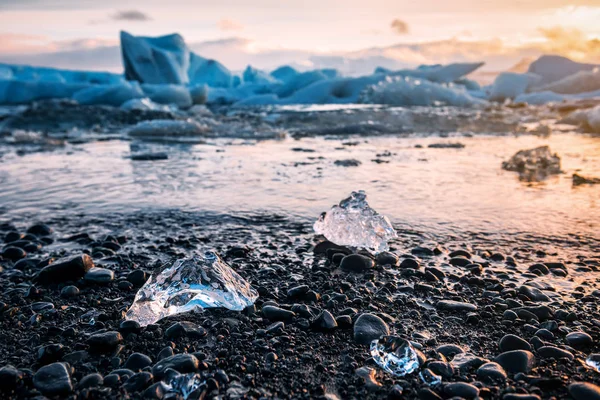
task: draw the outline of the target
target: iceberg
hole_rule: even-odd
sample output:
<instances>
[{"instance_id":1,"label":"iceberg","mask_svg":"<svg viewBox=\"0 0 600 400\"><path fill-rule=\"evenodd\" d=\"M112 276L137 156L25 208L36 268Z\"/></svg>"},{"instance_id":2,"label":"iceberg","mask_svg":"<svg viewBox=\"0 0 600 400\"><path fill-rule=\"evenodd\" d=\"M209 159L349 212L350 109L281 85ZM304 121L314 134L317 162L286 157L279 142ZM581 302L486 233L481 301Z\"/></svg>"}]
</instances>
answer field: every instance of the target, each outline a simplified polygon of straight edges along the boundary
<instances>
[{"instance_id":1,"label":"iceberg","mask_svg":"<svg viewBox=\"0 0 600 400\"><path fill-rule=\"evenodd\" d=\"M195 85L206 85L210 87L229 88L234 86L234 78L232 73L222 64L215 60L206 59L192 52L190 55L190 65L188 70L189 82Z\"/></svg>"},{"instance_id":2,"label":"iceberg","mask_svg":"<svg viewBox=\"0 0 600 400\"><path fill-rule=\"evenodd\" d=\"M25 104L40 100L64 98L71 98L73 94L90 87L90 85L85 83L69 83L55 82L33 81L9 80L0 81L0 104L14 105L19 104Z\"/></svg>"},{"instance_id":3,"label":"iceberg","mask_svg":"<svg viewBox=\"0 0 600 400\"><path fill-rule=\"evenodd\" d=\"M486 103L485 101L470 95L467 91L456 88L450 88L430 81L408 77L399 77L391 78L389 77L381 82L366 89L362 96L360 102L364 103L383 104L398 106L425 106L446 105L463 107Z\"/></svg>"},{"instance_id":4,"label":"iceberg","mask_svg":"<svg viewBox=\"0 0 600 400\"><path fill-rule=\"evenodd\" d=\"M126 79L138 81L142 83L163 84L185 84L189 83L188 72L190 60L190 52L183 38L178 34L174 34L157 37L150 37L134 36L121 30L121 47Z\"/></svg>"},{"instance_id":5,"label":"iceberg","mask_svg":"<svg viewBox=\"0 0 600 400\"><path fill-rule=\"evenodd\" d=\"M295 76L300 73L297 70L290 66L285 65L287 66L283 66L279 67L270 73L271 76L277 80L278 80L285 83Z\"/></svg>"},{"instance_id":6,"label":"iceberg","mask_svg":"<svg viewBox=\"0 0 600 400\"><path fill-rule=\"evenodd\" d=\"M118 107L129 100L146 97L140 86L137 82L125 82L111 85L92 85L75 93L72 98L82 105L109 105Z\"/></svg>"},{"instance_id":7,"label":"iceberg","mask_svg":"<svg viewBox=\"0 0 600 400\"><path fill-rule=\"evenodd\" d=\"M324 236L330 241L338 245L366 249L378 253L389 250L388 241L398 236L396 232L388 218L378 213L367 204L365 191L352 192L350 196L332 207L329 211L322 213L314 225L315 232Z\"/></svg>"},{"instance_id":8,"label":"iceberg","mask_svg":"<svg viewBox=\"0 0 600 400\"><path fill-rule=\"evenodd\" d=\"M133 303L126 313L126 319L137 321L142 327L151 324L165 317L191 311L198 311L205 308L224 307L233 310L240 311L253 304L258 297L258 293L239 275L228 265L220 259L216 253L209 251L201 255L179 260L166 264L146 282L136 295Z\"/></svg>"},{"instance_id":9,"label":"iceberg","mask_svg":"<svg viewBox=\"0 0 600 400\"><path fill-rule=\"evenodd\" d=\"M485 64L481 62L479 63L453 63L446 65L441 65L421 66L416 69L404 70L400 70L392 72L388 75L395 76L400 76L426 79L433 82L444 83L451 83L473 72ZM382 72L384 69L380 69Z\"/></svg>"},{"instance_id":10,"label":"iceberg","mask_svg":"<svg viewBox=\"0 0 600 400\"><path fill-rule=\"evenodd\" d=\"M193 86L189 88L191 98L194 105L202 105L207 103L209 94L209 87L205 84L201 84L199 85Z\"/></svg>"},{"instance_id":11,"label":"iceberg","mask_svg":"<svg viewBox=\"0 0 600 400\"><path fill-rule=\"evenodd\" d=\"M273 77L265 72L258 69L254 68L249 65L244 71L242 76L244 83L267 84L275 83L279 81Z\"/></svg>"},{"instance_id":12,"label":"iceberg","mask_svg":"<svg viewBox=\"0 0 600 400\"><path fill-rule=\"evenodd\" d=\"M540 85L543 85L560 80L581 71L590 71L600 66L595 64L578 63L565 57L554 55L544 55L529 65L528 73L533 73L541 77Z\"/></svg>"},{"instance_id":13,"label":"iceberg","mask_svg":"<svg viewBox=\"0 0 600 400\"><path fill-rule=\"evenodd\" d=\"M186 87L181 85L167 84L158 85L154 84L143 84L141 86L145 95L155 102L161 104L171 104L183 109L190 108L193 104L192 98L190 92Z\"/></svg>"},{"instance_id":14,"label":"iceberg","mask_svg":"<svg viewBox=\"0 0 600 400\"><path fill-rule=\"evenodd\" d=\"M292 95L286 98L280 99L280 104L344 104L357 103L363 90L369 86L376 84L386 77L383 75L372 75L363 77L351 78L337 78L318 81L304 88L297 91Z\"/></svg>"},{"instance_id":15,"label":"iceberg","mask_svg":"<svg viewBox=\"0 0 600 400\"><path fill-rule=\"evenodd\" d=\"M558 103L563 101L567 98L563 95L548 91L543 91L539 92L525 93L519 95L514 98L514 103L524 103L534 105L541 105L551 103Z\"/></svg>"},{"instance_id":16,"label":"iceberg","mask_svg":"<svg viewBox=\"0 0 600 400\"><path fill-rule=\"evenodd\" d=\"M502 102L508 99L514 99L518 96L523 94L531 87L537 84L542 79L539 76L529 73L522 74L510 72L503 72L497 76L492 86L489 98L490 101L495 101Z\"/></svg>"},{"instance_id":17,"label":"iceberg","mask_svg":"<svg viewBox=\"0 0 600 400\"><path fill-rule=\"evenodd\" d=\"M397 336L383 336L372 341L370 347L370 353L377 365L387 372L394 376L401 377L412 373L419 369L419 363L417 353L410 342Z\"/></svg>"},{"instance_id":18,"label":"iceberg","mask_svg":"<svg viewBox=\"0 0 600 400\"><path fill-rule=\"evenodd\" d=\"M290 96L297 91L314 83L321 80L330 79L326 74L319 70L314 70L316 71L311 71L297 74L287 79L285 83L277 90L277 95L280 97L286 97Z\"/></svg>"}]
</instances>

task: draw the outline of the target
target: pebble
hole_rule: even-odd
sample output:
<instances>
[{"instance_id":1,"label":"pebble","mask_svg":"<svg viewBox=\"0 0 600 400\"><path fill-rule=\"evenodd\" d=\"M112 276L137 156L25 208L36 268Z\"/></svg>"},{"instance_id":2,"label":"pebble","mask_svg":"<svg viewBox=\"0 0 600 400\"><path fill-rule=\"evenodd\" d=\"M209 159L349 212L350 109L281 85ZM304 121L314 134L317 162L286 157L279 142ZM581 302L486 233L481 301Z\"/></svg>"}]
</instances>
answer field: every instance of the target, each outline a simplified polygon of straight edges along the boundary
<instances>
[{"instance_id":1,"label":"pebble","mask_svg":"<svg viewBox=\"0 0 600 400\"><path fill-rule=\"evenodd\" d=\"M5 392L9 392L15 389L23 379L23 373L18 370L12 365L6 365L0 369L0 391Z\"/></svg>"},{"instance_id":2,"label":"pebble","mask_svg":"<svg viewBox=\"0 0 600 400\"><path fill-rule=\"evenodd\" d=\"M324 310L312 321L311 325L314 329L319 330L328 331L334 329L338 327L336 320L330 312L326 310Z\"/></svg>"},{"instance_id":3,"label":"pebble","mask_svg":"<svg viewBox=\"0 0 600 400\"><path fill-rule=\"evenodd\" d=\"M569 394L576 400L600 400L600 387L591 383L585 382L575 382L569 385L568 390Z\"/></svg>"},{"instance_id":4,"label":"pebble","mask_svg":"<svg viewBox=\"0 0 600 400\"><path fill-rule=\"evenodd\" d=\"M123 338L120 332L114 331L105 332L94 334L88 338L87 343L89 344L91 351L102 352L109 352L113 350L122 342Z\"/></svg>"},{"instance_id":5,"label":"pebble","mask_svg":"<svg viewBox=\"0 0 600 400\"><path fill-rule=\"evenodd\" d=\"M138 352L131 354L125 363L123 367L133 371L138 372L148 366L152 365L152 359L148 356L144 354Z\"/></svg>"},{"instance_id":6,"label":"pebble","mask_svg":"<svg viewBox=\"0 0 600 400\"><path fill-rule=\"evenodd\" d=\"M449 263L454 266L465 267L471 263L471 262L469 259L461 257L454 257L449 260Z\"/></svg>"},{"instance_id":7,"label":"pebble","mask_svg":"<svg viewBox=\"0 0 600 400\"><path fill-rule=\"evenodd\" d=\"M120 332L125 335L132 333L138 333L141 331L141 327L139 323L136 321L130 320L126 320L120 323L119 330Z\"/></svg>"},{"instance_id":8,"label":"pebble","mask_svg":"<svg viewBox=\"0 0 600 400\"><path fill-rule=\"evenodd\" d=\"M444 344L444 345L437 346L436 351L440 353L446 357L452 357L456 355L457 354L464 353L464 349L460 346L453 344Z\"/></svg>"},{"instance_id":9,"label":"pebble","mask_svg":"<svg viewBox=\"0 0 600 400\"><path fill-rule=\"evenodd\" d=\"M33 383L36 388L45 395L53 396L58 395L66 395L72 392L73 388L70 375L68 364L59 362L41 367L35 374L33 377Z\"/></svg>"},{"instance_id":10,"label":"pebble","mask_svg":"<svg viewBox=\"0 0 600 400\"><path fill-rule=\"evenodd\" d=\"M388 325L379 317L375 315L367 313L363 313L358 317L354 325L354 339L358 344L369 345L374 340L383 335L389 335L390 331Z\"/></svg>"},{"instance_id":11,"label":"pebble","mask_svg":"<svg viewBox=\"0 0 600 400\"><path fill-rule=\"evenodd\" d=\"M84 276L94 265L92 258L88 254L84 254L66 261L53 263L45 267L38 273L37 278L38 281L45 284L56 283L67 281L75 281Z\"/></svg>"},{"instance_id":12,"label":"pebble","mask_svg":"<svg viewBox=\"0 0 600 400\"><path fill-rule=\"evenodd\" d=\"M467 399L476 398L479 394L479 389L475 386L468 383L462 382L455 382L444 385L444 393L445 393L452 397L456 396L461 397Z\"/></svg>"},{"instance_id":13,"label":"pebble","mask_svg":"<svg viewBox=\"0 0 600 400\"><path fill-rule=\"evenodd\" d=\"M593 345L593 338L589 334L580 331L572 332L566 335L566 339L567 343L571 346L575 348L583 348L588 347Z\"/></svg>"},{"instance_id":14,"label":"pebble","mask_svg":"<svg viewBox=\"0 0 600 400\"><path fill-rule=\"evenodd\" d=\"M186 321L183 321L175 323L165 330L165 336L168 338L176 338L184 336L195 338L200 338L206 336L208 332L207 333L206 329L193 323Z\"/></svg>"},{"instance_id":15,"label":"pebble","mask_svg":"<svg viewBox=\"0 0 600 400\"><path fill-rule=\"evenodd\" d=\"M378 265L390 265L394 266L398 264L399 259L398 256L392 253L388 252L382 252L377 255L376 260Z\"/></svg>"},{"instance_id":16,"label":"pebble","mask_svg":"<svg viewBox=\"0 0 600 400\"><path fill-rule=\"evenodd\" d=\"M505 394L502 398L502 400L541 400L541 398L537 395L533 394L519 393L507 393L509 394Z\"/></svg>"},{"instance_id":17,"label":"pebble","mask_svg":"<svg viewBox=\"0 0 600 400\"><path fill-rule=\"evenodd\" d=\"M199 367L199 360L194 356L190 354L178 354L163 359L158 362L153 366L152 370L152 374L158 379L162 379L167 369L171 368L181 373L189 373L197 371Z\"/></svg>"},{"instance_id":18,"label":"pebble","mask_svg":"<svg viewBox=\"0 0 600 400\"><path fill-rule=\"evenodd\" d=\"M292 288L288 290L287 295L290 298L299 298L306 294L311 289L306 285L301 285Z\"/></svg>"},{"instance_id":19,"label":"pebble","mask_svg":"<svg viewBox=\"0 0 600 400\"><path fill-rule=\"evenodd\" d=\"M505 371L499 363L493 362L489 362L482 365L478 368L477 373L478 378L483 380L486 379L493 381L506 381L507 375Z\"/></svg>"},{"instance_id":20,"label":"pebble","mask_svg":"<svg viewBox=\"0 0 600 400\"><path fill-rule=\"evenodd\" d=\"M566 358L571 360L575 359L572 353L566 350L564 350L554 346L542 346L536 350L540 357L545 358L552 358L557 359Z\"/></svg>"},{"instance_id":21,"label":"pebble","mask_svg":"<svg viewBox=\"0 0 600 400\"><path fill-rule=\"evenodd\" d=\"M14 261L12 262L23 259L27 256L27 253L22 249L18 247L9 246L5 248L4 248L2 253L2 257L9 260Z\"/></svg>"},{"instance_id":22,"label":"pebble","mask_svg":"<svg viewBox=\"0 0 600 400\"><path fill-rule=\"evenodd\" d=\"M290 321L294 318L296 314L294 312L280 308L276 306L270 305L266 305L268 306L263 306L262 311L263 315L268 319L274 321Z\"/></svg>"},{"instance_id":23,"label":"pebble","mask_svg":"<svg viewBox=\"0 0 600 400\"><path fill-rule=\"evenodd\" d=\"M531 345L526 341L518 336L511 334L506 334L499 342L499 348L501 352L505 352L513 350L526 350L531 351Z\"/></svg>"},{"instance_id":24,"label":"pebble","mask_svg":"<svg viewBox=\"0 0 600 400\"><path fill-rule=\"evenodd\" d=\"M459 312L462 311L477 311L477 306L473 304L462 302L450 300L441 300L436 304L436 308L440 310L455 311Z\"/></svg>"},{"instance_id":25,"label":"pebble","mask_svg":"<svg viewBox=\"0 0 600 400\"><path fill-rule=\"evenodd\" d=\"M78 287L73 285L63 287L60 293L61 297L66 298L73 297L78 295L80 291Z\"/></svg>"},{"instance_id":26,"label":"pebble","mask_svg":"<svg viewBox=\"0 0 600 400\"><path fill-rule=\"evenodd\" d=\"M77 386L79 389L83 389L95 387L99 387L103 385L104 381L103 376L98 373L91 373L82 378L79 382Z\"/></svg>"},{"instance_id":27,"label":"pebble","mask_svg":"<svg viewBox=\"0 0 600 400\"><path fill-rule=\"evenodd\" d=\"M530 351L524 350L513 350L502 353L495 358L495 362L501 365L507 372L514 373L528 373L532 369L535 364L535 357Z\"/></svg>"},{"instance_id":28,"label":"pebble","mask_svg":"<svg viewBox=\"0 0 600 400\"><path fill-rule=\"evenodd\" d=\"M53 230L47 225L42 223L38 223L33 225L27 229L27 233L30 233L37 236L48 236L52 234Z\"/></svg>"},{"instance_id":29,"label":"pebble","mask_svg":"<svg viewBox=\"0 0 600 400\"><path fill-rule=\"evenodd\" d=\"M114 271L105 268L93 267L84 275L84 281L102 284L110 282L115 279L115 275Z\"/></svg>"},{"instance_id":30,"label":"pebble","mask_svg":"<svg viewBox=\"0 0 600 400\"><path fill-rule=\"evenodd\" d=\"M150 372L144 371L143 372L139 372L135 374L128 378L123 387L127 391L132 393L140 391L146 388L153 382L153 376Z\"/></svg>"},{"instance_id":31,"label":"pebble","mask_svg":"<svg viewBox=\"0 0 600 400\"><path fill-rule=\"evenodd\" d=\"M61 359L66 351L65 347L61 344L51 344L53 343L42 346L38 350L38 362L43 365L55 362Z\"/></svg>"},{"instance_id":32,"label":"pebble","mask_svg":"<svg viewBox=\"0 0 600 400\"><path fill-rule=\"evenodd\" d=\"M400 268L417 269L421 268L420 267L420 265L418 261L414 259L410 258L406 258L408 259L404 259L400 264Z\"/></svg>"},{"instance_id":33,"label":"pebble","mask_svg":"<svg viewBox=\"0 0 600 400\"><path fill-rule=\"evenodd\" d=\"M127 275L127 280L132 283L135 287L141 287L146 282L148 278L147 273L143 270L138 269L131 272Z\"/></svg>"},{"instance_id":34,"label":"pebble","mask_svg":"<svg viewBox=\"0 0 600 400\"><path fill-rule=\"evenodd\" d=\"M340 264L340 268L345 271L352 272L364 272L373 268L374 267L374 263L372 259L368 257L364 256L360 254L350 254L343 258Z\"/></svg>"},{"instance_id":35,"label":"pebble","mask_svg":"<svg viewBox=\"0 0 600 400\"><path fill-rule=\"evenodd\" d=\"M523 285L519 287L518 292L526 296L533 301L550 301L550 298L540 290L526 285Z\"/></svg>"}]
</instances>

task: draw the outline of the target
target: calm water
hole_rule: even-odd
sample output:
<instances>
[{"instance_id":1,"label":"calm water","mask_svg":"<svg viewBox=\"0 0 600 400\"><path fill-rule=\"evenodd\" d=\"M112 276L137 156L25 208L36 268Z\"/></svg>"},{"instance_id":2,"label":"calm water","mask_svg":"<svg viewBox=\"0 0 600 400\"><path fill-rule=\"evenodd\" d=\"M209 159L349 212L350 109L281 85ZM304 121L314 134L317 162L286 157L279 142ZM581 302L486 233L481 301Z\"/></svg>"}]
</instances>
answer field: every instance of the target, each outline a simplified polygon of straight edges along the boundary
<instances>
[{"instance_id":1,"label":"calm water","mask_svg":"<svg viewBox=\"0 0 600 400\"><path fill-rule=\"evenodd\" d=\"M252 142L216 140L208 144L186 145L137 144L124 141L97 142L70 146L54 151L17 156L13 151L0 158L0 206L9 216L70 212L96 213L154 208L178 208L186 210L226 213L263 212L292 215L312 219L357 188L366 190L372 206L390 217L394 223L434 232L527 232L544 235L581 235L598 238L600 223L600 185L572 186L571 174L577 171L584 175L600 176L600 139L580 134L562 133L545 138L532 136L512 137L478 136L470 138L399 138L395 137L326 139L322 138ZM519 150L547 144L561 156L564 173L534 185L519 181L517 174L501 170L500 163ZM136 150L167 152L170 159L161 161L131 161L132 146ZM467 145L464 149L426 148L430 143L457 142ZM354 158L362 163L356 167L336 166L334 161ZM375 163L374 158L388 163Z\"/></svg>"}]
</instances>

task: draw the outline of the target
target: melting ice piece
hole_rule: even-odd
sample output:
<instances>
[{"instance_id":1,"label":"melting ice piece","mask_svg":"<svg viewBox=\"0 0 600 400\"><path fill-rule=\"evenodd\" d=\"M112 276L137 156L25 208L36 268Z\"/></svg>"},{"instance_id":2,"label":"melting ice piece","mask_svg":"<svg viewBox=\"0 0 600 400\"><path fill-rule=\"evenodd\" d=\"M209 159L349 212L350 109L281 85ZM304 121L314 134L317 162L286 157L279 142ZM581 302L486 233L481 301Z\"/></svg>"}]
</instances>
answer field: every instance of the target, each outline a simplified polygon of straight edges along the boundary
<instances>
[{"instance_id":1,"label":"melting ice piece","mask_svg":"<svg viewBox=\"0 0 600 400\"><path fill-rule=\"evenodd\" d=\"M331 208L328 212L322 213L314 225L315 232L323 235L332 242L340 245L367 249L377 253L388 250L388 240L396 238L397 234L388 218L378 213L367 204L365 191L352 192L350 196Z\"/></svg>"},{"instance_id":2,"label":"melting ice piece","mask_svg":"<svg viewBox=\"0 0 600 400\"><path fill-rule=\"evenodd\" d=\"M596 371L600 373L600 354L595 353L597 354L590 354L590 355L586 360L586 364L596 370Z\"/></svg>"},{"instance_id":3,"label":"melting ice piece","mask_svg":"<svg viewBox=\"0 0 600 400\"><path fill-rule=\"evenodd\" d=\"M258 293L239 275L213 252L208 251L202 256L195 256L191 258L181 259L164 266L157 274L153 274L136 295L133 303L126 314L126 319L137 321L142 327L151 324L167 316L204 308L223 307L233 310L241 311L246 307L252 305L258 297Z\"/></svg>"},{"instance_id":4,"label":"melting ice piece","mask_svg":"<svg viewBox=\"0 0 600 400\"><path fill-rule=\"evenodd\" d=\"M195 373L179 374L172 370L173 374L168 374L165 378L163 384L168 393L172 393L180 395L185 400L197 389L206 382L201 377L201 376Z\"/></svg>"},{"instance_id":5,"label":"melting ice piece","mask_svg":"<svg viewBox=\"0 0 600 400\"><path fill-rule=\"evenodd\" d=\"M385 371L395 376L404 376L413 372L419 368L419 364L417 354L410 342L397 336L383 336L372 341L370 347L371 355L376 363Z\"/></svg>"},{"instance_id":6,"label":"melting ice piece","mask_svg":"<svg viewBox=\"0 0 600 400\"><path fill-rule=\"evenodd\" d=\"M552 153L548 146L542 146L528 150L522 150L518 152L509 160L502 163L502 168L509 171L515 171L519 173L521 180L530 181L539 181L543 180L548 176L552 174L557 174L561 173L560 158L557 154Z\"/></svg>"},{"instance_id":7,"label":"melting ice piece","mask_svg":"<svg viewBox=\"0 0 600 400\"><path fill-rule=\"evenodd\" d=\"M431 387L439 386L442 382L442 378L441 376L434 373L434 372L427 368L426 368L420 372L419 375L422 381L426 384Z\"/></svg>"}]
</instances>

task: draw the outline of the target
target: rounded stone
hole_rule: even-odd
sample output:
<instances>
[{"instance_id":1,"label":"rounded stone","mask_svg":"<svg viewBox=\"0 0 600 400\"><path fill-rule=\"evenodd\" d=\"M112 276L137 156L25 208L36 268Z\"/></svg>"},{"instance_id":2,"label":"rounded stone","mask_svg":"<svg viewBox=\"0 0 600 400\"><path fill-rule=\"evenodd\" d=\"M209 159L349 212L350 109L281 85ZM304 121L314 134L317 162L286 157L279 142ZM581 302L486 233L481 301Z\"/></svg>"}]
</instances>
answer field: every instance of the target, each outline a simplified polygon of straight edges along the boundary
<instances>
[{"instance_id":1,"label":"rounded stone","mask_svg":"<svg viewBox=\"0 0 600 400\"><path fill-rule=\"evenodd\" d=\"M364 272L373 268L374 267L374 263L372 259L368 257L364 256L360 254L352 254L344 257L340 264L340 268L345 271L352 272Z\"/></svg>"},{"instance_id":2,"label":"rounded stone","mask_svg":"<svg viewBox=\"0 0 600 400\"><path fill-rule=\"evenodd\" d=\"M535 364L535 358L533 354L529 351L525 350L512 350L501 354L496 357L495 361L503 367L507 372L514 373L528 373L532 369Z\"/></svg>"},{"instance_id":3,"label":"rounded stone","mask_svg":"<svg viewBox=\"0 0 600 400\"><path fill-rule=\"evenodd\" d=\"M66 395L72 392L73 388L70 375L68 364L59 362L50 364L40 368L33 377L33 383L36 388L45 395L55 396L56 395Z\"/></svg>"},{"instance_id":4,"label":"rounded stone","mask_svg":"<svg viewBox=\"0 0 600 400\"><path fill-rule=\"evenodd\" d=\"M366 313L359 316L354 325L354 339L358 344L369 345L373 340L378 339L382 336L390 334L389 328L385 321L376 315Z\"/></svg>"},{"instance_id":5,"label":"rounded stone","mask_svg":"<svg viewBox=\"0 0 600 400\"><path fill-rule=\"evenodd\" d=\"M501 352L505 352L513 350L526 350L531 351L531 345L526 341L518 336L511 334L506 334L499 342L499 348Z\"/></svg>"},{"instance_id":6,"label":"rounded stone","mask_svg":"<svg viewBox=\"0 0 600 400\"><path fill-rule=\"evenodd\" d=\"M600 400L600 387L591 383L583 382L576 382L569 385L568 390L569 394L576 400Z\"/></svg>"},{"instance_id":7,"label":"rounded stone","mask_svg":"<svg viewBox=\"0 0 600 400\"><path fill-rule=\"evenodd\" d=\"M571 346L575 348L583 348L587 347L592 346L594 342L592 337L588 334L581 331L571 332L571 333L567 334L566 339L567 343Z\"/></svg>"}]
</instances>

